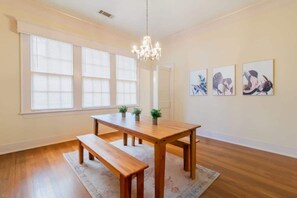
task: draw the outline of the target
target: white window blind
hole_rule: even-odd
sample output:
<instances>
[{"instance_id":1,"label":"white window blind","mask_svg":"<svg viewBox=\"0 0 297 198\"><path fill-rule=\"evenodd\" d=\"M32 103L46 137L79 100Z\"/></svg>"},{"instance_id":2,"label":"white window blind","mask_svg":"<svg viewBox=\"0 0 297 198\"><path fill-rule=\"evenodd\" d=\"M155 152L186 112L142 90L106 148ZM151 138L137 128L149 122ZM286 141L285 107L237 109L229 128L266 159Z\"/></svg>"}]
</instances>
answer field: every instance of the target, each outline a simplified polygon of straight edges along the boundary
<instances>
[{"instance_id":1,"label":"white window blind","mask_svg":"<svg viewBox=\"0 0 297 198\"><path fill-rule=\"evenodd\" d=\"M31 109L35 110L58 109L73 108L73 46L70 44L45 38L37 36L32 35L30 36L31 64Z\"/></svg>"},{"instance_id":2,"label":"white window blind","mask_svg":"<svg viewBox=\"0 0 297 198\"><path fill-rule=\"evenodd\" d=\"M82 65L83 87L83 102L82 106L85 108L94 107L99 107L110 106L110 57L109 53L96 50L88 48L82 47Z\"/></svg>"},{"instance_id":3,"label":"white window blind","mask_svg":"<svg viewBox=\"0 0 297 198\"><path fill-rule=\"evenodd\" d=\"M116 80L117 92L116 96L117 100L117 105L133 105L137 104L137 67L135 59L123 56L117 55L116 56Z\"/></svg>"}]
</instances>

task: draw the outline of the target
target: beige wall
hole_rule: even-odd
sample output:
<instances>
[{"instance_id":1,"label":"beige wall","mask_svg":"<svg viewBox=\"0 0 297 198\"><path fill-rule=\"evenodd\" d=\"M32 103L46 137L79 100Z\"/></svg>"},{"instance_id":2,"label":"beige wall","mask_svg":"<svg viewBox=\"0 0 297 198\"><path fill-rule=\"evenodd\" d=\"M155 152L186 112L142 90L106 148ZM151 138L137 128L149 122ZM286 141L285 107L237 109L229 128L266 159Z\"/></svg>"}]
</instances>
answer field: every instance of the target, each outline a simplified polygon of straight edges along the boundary
<instances>
[{"instance_id":1,"label":"beige wall","mask_svg":"<svg viewBox=\"0 0 297 198\"><path fill-rule=\"evenodd\" d=\"M0 154L3 153L71 139L75 137L75 135L90 132L92 132L92 120L89 115L118 111L114 109L97 111L58 113L47 115L19 115L20 111L20 89L20 38L16 28L17 20L25 21L34 24L75 35L85 39L99 43L103 45L110 46L121 51L129 53L131 44L135 41L134 37L126 33L107 27L84 22L49 9L27 0L2 0L0 3L0 86L1 93L0 102ZM139 84L146 86L145 82Z\"/></svg>"},{"instance_id":2,"label":"beige wall","mask_svg":"<svg viewBox=\"0 0 297 198\"><path fill-rule=\"evenodd\" d=\"M160 65L170 63L175 64L175 96L175 114L173 118L203 125L198 131L198 134L274 152L297 157L297 130L296 123L297 101L297 93L296 89L297 81L297 0L272 0L263 4L220 19L196 28L175 35L162 42L163 56ZM273 58L275 62L275 96L242 96L242 63ZM236 96L212 96L212 68L236 63ZM201 97L189 96L188 86L189 82L189 71L201 68L208 68L208 96Z\"/></svg>"}]
</instances>

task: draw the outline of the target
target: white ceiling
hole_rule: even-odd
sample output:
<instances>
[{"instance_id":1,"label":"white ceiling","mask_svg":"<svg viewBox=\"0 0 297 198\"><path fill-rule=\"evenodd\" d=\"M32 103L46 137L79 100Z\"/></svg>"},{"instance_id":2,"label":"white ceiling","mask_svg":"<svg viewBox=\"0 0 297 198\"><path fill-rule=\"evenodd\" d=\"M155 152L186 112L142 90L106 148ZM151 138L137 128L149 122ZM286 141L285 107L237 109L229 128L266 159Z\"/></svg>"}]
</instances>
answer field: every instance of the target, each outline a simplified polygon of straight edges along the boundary
<instances>
[{"instance_id":1,"label":"white ceiling","mask_svg":"<svg viewBox=\"0 0 297 198\"><path fill-rule=\"evenodd\" d=\"M202 24L214 19L249 6L259 3L264 0L149 0L149 33L150 35L159 39L198 25ZM41 3L77 17L95 22L106 24L133 34L140 37L145 33L146 0L33 0L40 3ZM101 9L114 15L114 18L110 19L98 14Z\"/></svg>"}]
</instances>

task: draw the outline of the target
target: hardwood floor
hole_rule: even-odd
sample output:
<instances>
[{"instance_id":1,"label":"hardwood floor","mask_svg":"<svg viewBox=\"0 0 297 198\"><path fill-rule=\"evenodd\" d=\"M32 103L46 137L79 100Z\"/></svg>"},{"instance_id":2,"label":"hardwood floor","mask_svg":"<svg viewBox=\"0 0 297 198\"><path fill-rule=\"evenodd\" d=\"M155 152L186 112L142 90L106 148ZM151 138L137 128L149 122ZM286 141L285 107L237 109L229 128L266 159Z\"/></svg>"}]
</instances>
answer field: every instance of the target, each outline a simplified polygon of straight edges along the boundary
<instances>
[{"instance_id":1,"label":"hardwood floor","mask_svg":"<svg viewBox=\"0 0 297 198\"><path fill-rule=\"evenodd\" d=\"M236 197L276 197L293 198L297 197L297 159L282 156L226 143L201 137L200 141L197 145L197 162L201 165L221 173L220 177L215 181L201 197L203 198L210 197L225 197L229 198ZM10 198L14 197L18 198L40 197L44 198L49 197L81 198L90 197L89 193L86 190L63 157L63 153L72 151L78 148L76 140L59 144L3 155L0 156L0 198ZM108 134L101 137L109 141L113 141L122 137L118 134ZM178 155L182 155L182 149L172 146L168 146L168 151Z\"/></svg>"}]
</instances>

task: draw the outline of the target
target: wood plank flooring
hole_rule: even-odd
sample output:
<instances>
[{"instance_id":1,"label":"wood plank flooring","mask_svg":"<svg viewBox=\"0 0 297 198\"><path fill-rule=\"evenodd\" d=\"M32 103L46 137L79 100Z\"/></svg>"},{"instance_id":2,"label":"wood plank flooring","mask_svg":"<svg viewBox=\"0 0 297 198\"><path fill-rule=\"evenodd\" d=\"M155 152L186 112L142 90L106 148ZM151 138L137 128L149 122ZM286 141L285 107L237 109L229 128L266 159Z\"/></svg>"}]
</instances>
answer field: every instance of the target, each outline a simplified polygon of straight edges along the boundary
<instances>
[{"instance_id":1,"label":"wood plank flooring","mask_svg":"<svg viewBox=\"0 0 297 198\"><path fill-rule=\"evenodd\" d=\"M222 173L219 177L201 197L206 198L224 197L228 198L237 197L258 197L297 198L297 159L282 156L235 145L200 137L200 141L197 145L197 162L201 165ZM84 198L91 197L63 157L63 153L72 151L78 148L76 141L67 142L19 152L3 155L0 156L0 198L32 198L36 197L49 198L55 197L60 198ZM108 141L113 141L121 138L121 134L115 133L101 136ZM172 146L168 146L168 151L181 156L182 149Z\"/></svg>"}]
</instances>

